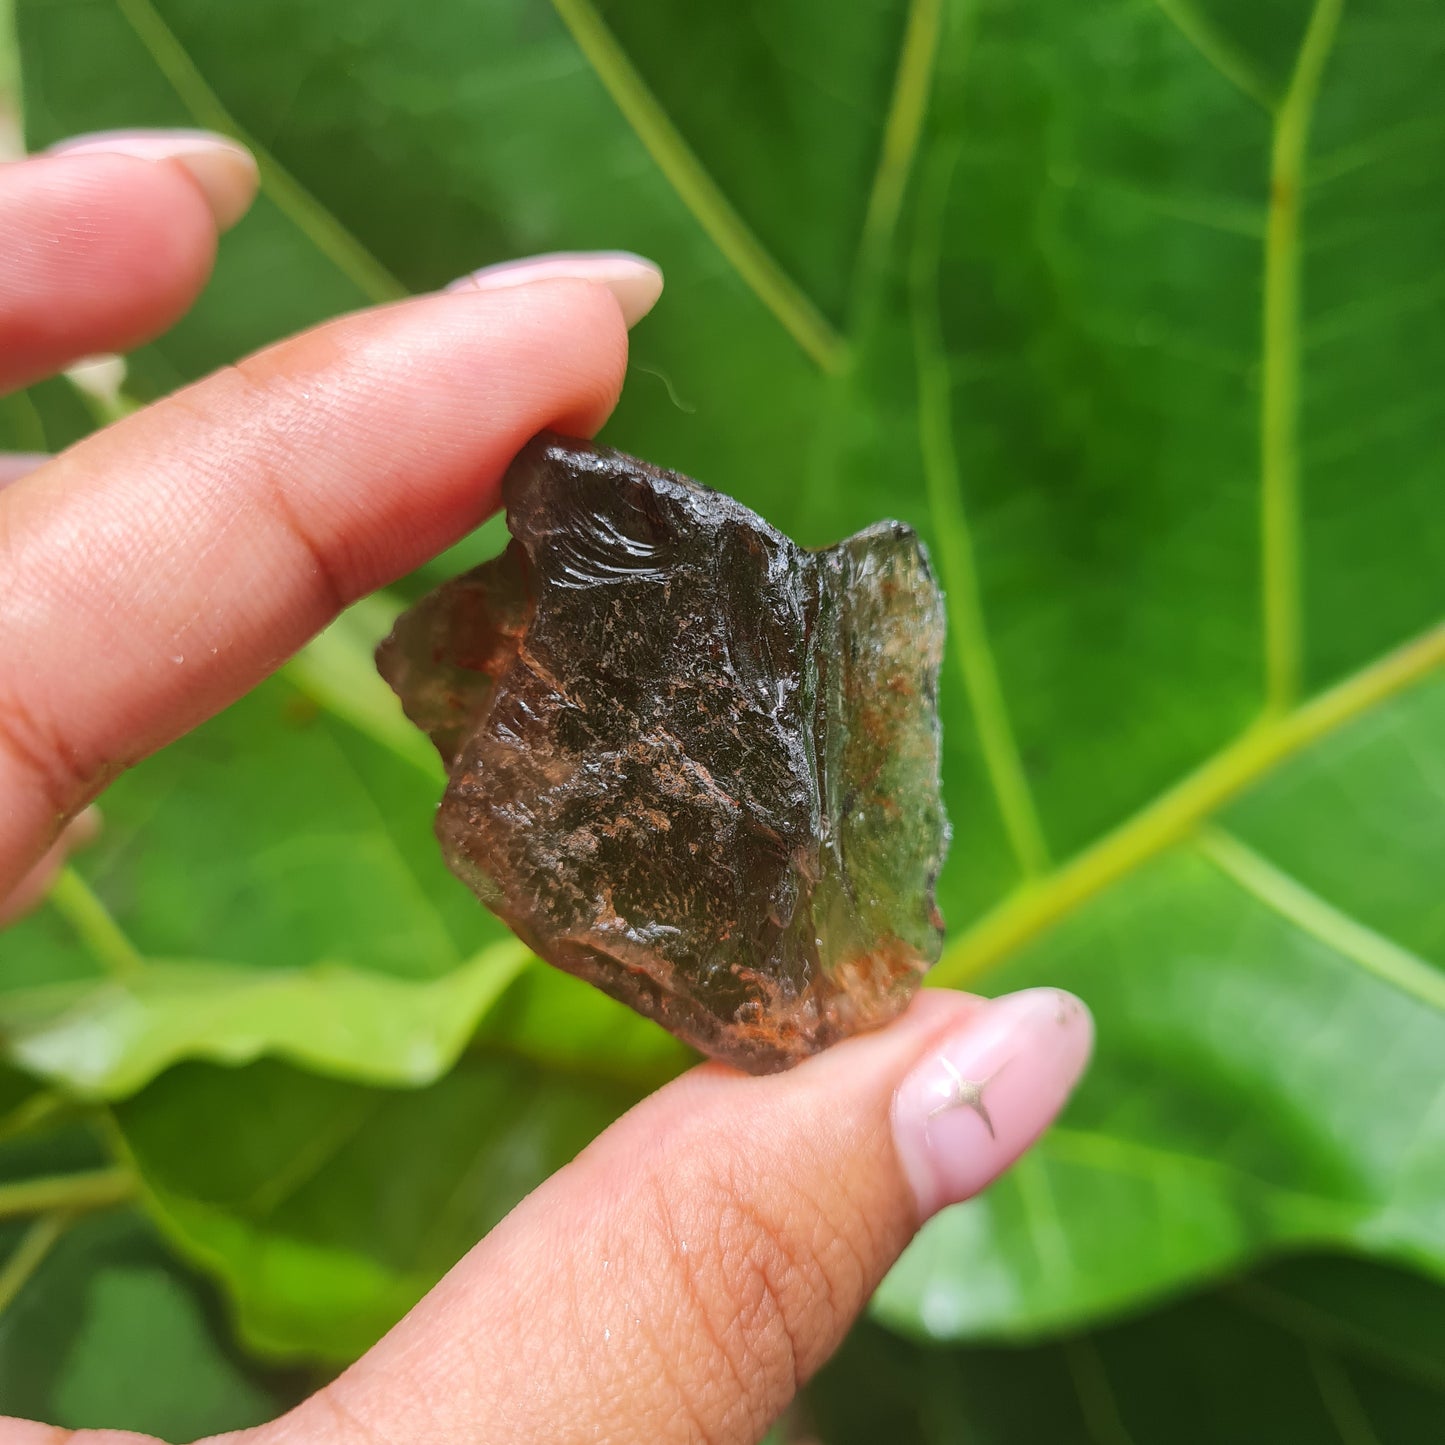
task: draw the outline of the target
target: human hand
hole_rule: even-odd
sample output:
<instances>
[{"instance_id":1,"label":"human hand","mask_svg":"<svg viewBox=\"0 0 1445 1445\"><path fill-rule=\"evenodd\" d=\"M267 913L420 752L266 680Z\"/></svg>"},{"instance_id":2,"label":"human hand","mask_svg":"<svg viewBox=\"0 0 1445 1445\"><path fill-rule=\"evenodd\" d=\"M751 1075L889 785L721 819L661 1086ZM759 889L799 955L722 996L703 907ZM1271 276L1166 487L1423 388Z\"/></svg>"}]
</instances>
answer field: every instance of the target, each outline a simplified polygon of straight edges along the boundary
<instances>
[{"instance_id":1,"label":"human hand","mask_svg":"<svg viewBox=\"0 0 1445 1445\"><path fill-rule=\"evenodd\" d=\"M0 897L37 886L34 869L110 777L243 694L346 605L442 551L496 507L501 473L520 446L543 427L587 435L608 415L623 380L627 329L655 300L661 277L638 261L585 255L488 271L461 288L345 318L276 346L104 430L57 458L10 465L25 476L0 491ZM930 991L888 1029L843 1044L783 1075L750 1079L711 1063L690 1072L631 1111L501 1222L368 1356L285 1418L234 1438L252 1445L497 1442L755 1441L832 1351L922 1220L983 1188L1045 1128L1084 1067L1092 1038L1087 1012L1067 994L1038 989L994 1001ZM250 157L212 136L107 137L0 169L0 387L19 385L85 354L129 348L171 324L205 283L219 230L244 212L256 185ZM2 1445L56 1445L47 1426L0 1421ZM82 1431L77 1443L138 1438Z\"/></svg>"}]
</instances>

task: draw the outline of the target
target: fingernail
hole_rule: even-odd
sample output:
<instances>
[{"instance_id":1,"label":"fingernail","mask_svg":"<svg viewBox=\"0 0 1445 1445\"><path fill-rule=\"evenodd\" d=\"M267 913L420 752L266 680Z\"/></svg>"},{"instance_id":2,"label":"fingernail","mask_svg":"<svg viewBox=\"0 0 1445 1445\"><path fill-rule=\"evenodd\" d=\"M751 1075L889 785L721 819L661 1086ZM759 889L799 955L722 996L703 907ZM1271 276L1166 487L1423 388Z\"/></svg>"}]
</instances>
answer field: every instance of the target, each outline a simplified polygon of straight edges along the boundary
<instances>
[{"instance_id":1,"label":"fingernail","mask_svg":"<svg viewBox=\"0 0 1445 1445\"><path fill-rule=\"evenodd\" d=\"M650 312L661 294L664 282L660 268L645 258L631 252L557 252L487 266L446 286L446 291L491 290L556 279L575 279L605 286L616 298L629 329Z\"/></svg>"},{"instance_id":2,"label":"fingernail","mask_svg":"<svg viewBox=\"0 0 1445 1445\"><path fill-rule=\"evenodd\" d=\"M0 453L0 490L36 470L51 458L46 454L40 453Z\"/></svg>"},{"instance_id":3,"label":"fingernail","mask_svg":"<svg viewBox=\"0 0 1445 1445\"><path fill-rule=\"evenodd\" d=\"M197 183L211 210L218 228L223 231L234 225L248 210L260 182L255 159L247 148L219 134L201 130L116 130L73 137L49 148L48 155L115 154L150 160L171 160L182 166Z\"/></svg>"},{"instance_id":4,"label":"fingernail","mask_svg":"<svg viewBox=\"0 0 1445 1445\"><path fill-rule=\"evenodd\" d=\"M895 1147L924 1219L979 1192L1006 1168L1043 1132L1065 1103L1089 1059L1093 1037L1092 1017L1081 1001L1064 991L1045 988L1018 992L993 1001L945 1036L904 1080L895 1094L892 1115Z\"/></svg>"}]
</instances>

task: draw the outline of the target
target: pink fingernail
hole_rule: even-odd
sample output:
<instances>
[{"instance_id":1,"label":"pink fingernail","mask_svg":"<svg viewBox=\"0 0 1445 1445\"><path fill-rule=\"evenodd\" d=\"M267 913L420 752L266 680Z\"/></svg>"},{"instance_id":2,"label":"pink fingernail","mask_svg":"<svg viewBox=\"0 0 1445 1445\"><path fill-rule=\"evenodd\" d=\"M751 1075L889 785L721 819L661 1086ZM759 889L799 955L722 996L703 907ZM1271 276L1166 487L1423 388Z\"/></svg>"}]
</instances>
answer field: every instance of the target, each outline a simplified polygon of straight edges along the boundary
<instances>
[{"instance_id":1,"label":"pink fingernail","mask_svg":"<svg viewBox=\"0 0 1445 1445\"><path fill-rule=\"evenodd\" d=\"M207 130L120 130L92 133L67 139L49 148L48 155L119 154L147 160L172 160L184 168L199 187L212 212L218 229L225 230L236 223L250 206L260 182L256 160L244 146L222 135Z\"/></svg>"},{"instance_id":2,"label":"pink fingernail","mask_svg":"<svg viewBox=\"0 0 1445 1445\"><path fill-rule=\"evenodd\" d=\"M38 453L0 453L0 490L36 470L50 459L49 455Z\"/></svg>"},{"instance_id":3,"label":"pink fingernail","mask_svg":"<svg viewBox=\"0 0 1445 1445\"><path fill-rule=\"evenodd\" d=\"M1064 1104L1088 1062L1094 1030L1089 1012L1075 996L1057 989L1040 988L1007 995L990 1003L934 1046L928 1057L907 1076L895 1094L892 1117L895 1145L924 1219L979 1192L1006 1168L1043 1132Z\"/></svg>"},{"instance_id":4,"label":"pink fingernail","mask_svg":"<svg viewBox=\"0 0 1445 1445\"><path fill-rule=\"evenodd\" d=\"M492 265L463 277L446 287L446 291L491 290L556 279L581 280L606 287L617 300L629 328L646 316L656 303L663 288L663 273L654 263L632 252L552 252L551 253Z\"/></svg>"}]
</instances>

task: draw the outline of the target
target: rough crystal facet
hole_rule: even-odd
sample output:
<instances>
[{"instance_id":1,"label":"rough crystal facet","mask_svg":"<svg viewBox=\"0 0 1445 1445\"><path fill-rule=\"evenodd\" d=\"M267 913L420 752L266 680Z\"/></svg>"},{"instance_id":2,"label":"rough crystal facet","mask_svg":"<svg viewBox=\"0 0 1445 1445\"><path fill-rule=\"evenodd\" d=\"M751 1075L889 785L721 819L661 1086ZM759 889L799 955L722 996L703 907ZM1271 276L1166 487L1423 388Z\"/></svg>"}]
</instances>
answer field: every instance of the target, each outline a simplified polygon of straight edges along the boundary
<instances>
[{"instance_id":1,"label":"rough crystal facet","mask_svg":"<svg viewBox=\"0 0 1445 1445\"><path fill-rule=\"evenodd\" d=\"M512 541L500 557L444 585L403 616L378 652L378 665L414 721L432 736L451 777L436 823L448 865L539 954L659 1022L704 1052L756 1073L779 1070L843 1037L884 1023L902 1009L942 946L933 888L949 835L940 795L936 689L944 632L943 604L921 544L908 527L888 521L822 551L803 550L737 502L687 479L606 449L544 434L519 455L503 486Z\"/></svg>"}]
</instances>

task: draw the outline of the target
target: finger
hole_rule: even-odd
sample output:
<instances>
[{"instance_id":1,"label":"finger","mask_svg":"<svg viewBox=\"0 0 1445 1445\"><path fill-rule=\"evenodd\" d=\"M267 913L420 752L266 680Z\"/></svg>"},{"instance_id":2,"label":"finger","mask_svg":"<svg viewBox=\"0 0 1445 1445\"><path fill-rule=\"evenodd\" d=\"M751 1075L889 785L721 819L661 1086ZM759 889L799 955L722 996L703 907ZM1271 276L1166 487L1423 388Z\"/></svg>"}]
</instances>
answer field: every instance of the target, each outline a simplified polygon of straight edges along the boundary
<instances>
[{"instance_id":1,"label":"finger","mask_svg":"<svg viewBox=\"0 0 1445 1445\"><path fill-rule=\"evenodd\" d=\"M46 853L8 896L0 899L0 929L14 922L39 904L70 856L93 841L100 829L100 813L95 807L85 809L68 823Z\"/></svg>"},{"instance_id":2,"label":"finger","mask_svg":"<svg viewBox=\"0 0 1445 1445\"><path fill-rule=\"evenodd\" d=\"M472 1439L653 1445L702 1440L724 1445L758 1440L799 1387L825 1361L922 1220L983 1188L1033 1141L1060 1108L1088 1058L1093 1032L1087 1011L1071 995L1040 988L989 1003L966 996L927 992L896 1025L827 1052L784 1075L752 1080L711 1064L693 1072L639 1106L515 1210L391 1334L338 1381L286 1418L249 1436L252 1445L359 1445L380 1439L432 1445Z\"/></svg>"},{"instance_id":3,"label":"finger","mask_svg":"<svg viewBox=\"0 0 1445 1445\"><path fill-rule=\"evenodd\" d=\"M210 274L218 232L240 218L254 194L258 177L253 159L241 146L205 132L118 133L80 138L46 154L0 167L0 390L22 385L90 354L127 350L165 330L190 306Z\"/></svg>"},{"instance_id":4,"label":"finger","mask_svg":"<svg viewBox=\"0 0 1445 1445\"><path fill-rule=\"evenodd\" d=\"M121 1430L95 1429L84 1429L73 1432L56 1427L9 1417L0 1417L0 1445L162 1445L155 1438Z\"/></svg>"},{"instance_id":5,"label":"finger","mask_svg":"<svg viewBox=\"0 0 1445 1445\"><path fill-rule=\"evenodd\" d=\"M40 453L0 453L0 489L36 470L49 459L47 455Z\"/></svg>"},{"instance_id":6,"label":"finger","mask_svg":"<svg viewBox=\"0 0 1445 1445\"><path fill-rule=\"evenodd\" d=\"M500 475L515 452L542 427L589 433L609 412L621 384L627 344L622 312L607 288L577 280L432 296L344 319L273 348L96 434L0 494L0 896L39 855L57 823L90 798L109 776L238 697L326 623L339 608L439 553L497 506Z\"/></svg>"}]
</instances>

